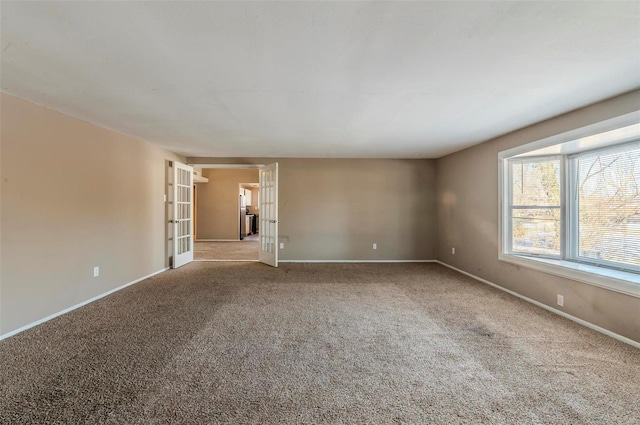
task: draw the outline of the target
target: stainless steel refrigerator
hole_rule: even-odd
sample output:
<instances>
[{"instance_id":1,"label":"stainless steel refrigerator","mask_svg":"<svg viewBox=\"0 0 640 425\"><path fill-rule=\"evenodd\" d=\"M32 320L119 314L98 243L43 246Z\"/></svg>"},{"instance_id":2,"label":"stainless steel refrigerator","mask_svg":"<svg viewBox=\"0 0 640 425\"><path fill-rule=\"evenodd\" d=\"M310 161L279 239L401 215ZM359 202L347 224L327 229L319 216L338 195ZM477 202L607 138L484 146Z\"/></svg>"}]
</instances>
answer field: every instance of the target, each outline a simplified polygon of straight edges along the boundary
<instances>
[{"instance_id":1,"label":"stainless steel refrigerator","mask_svg":"<svg viewBox=\"0 0 640 425\"><path fill-rule=\"evenodd\" d=\"M245 200L243 195L239 195L240 197L240 206L239 210L240 210L239 216L240 222L240 235L239 239L241 240L245 238L247 236L246 221L246 211Z\"/></svg>"}]
</instances>

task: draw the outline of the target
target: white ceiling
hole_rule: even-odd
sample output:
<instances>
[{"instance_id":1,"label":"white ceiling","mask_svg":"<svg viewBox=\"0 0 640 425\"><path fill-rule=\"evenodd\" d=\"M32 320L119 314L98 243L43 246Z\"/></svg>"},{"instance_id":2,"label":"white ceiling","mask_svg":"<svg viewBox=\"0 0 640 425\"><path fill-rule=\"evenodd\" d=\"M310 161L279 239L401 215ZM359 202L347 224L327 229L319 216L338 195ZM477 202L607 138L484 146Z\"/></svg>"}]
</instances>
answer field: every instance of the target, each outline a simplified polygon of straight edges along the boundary
<instances>
[{"instance_id":1,"label":"white ceiling","mask_svg":"<svg viewBox=\"0 0 640 425\"><path fill-rule=\"evenodd\" d=\"M640 87L640 2L358 2L254 2L1 2L2 57L0 79L3 91L190 156L321 157L437 157L605 98Z\"/></svg>"}]
</instances>

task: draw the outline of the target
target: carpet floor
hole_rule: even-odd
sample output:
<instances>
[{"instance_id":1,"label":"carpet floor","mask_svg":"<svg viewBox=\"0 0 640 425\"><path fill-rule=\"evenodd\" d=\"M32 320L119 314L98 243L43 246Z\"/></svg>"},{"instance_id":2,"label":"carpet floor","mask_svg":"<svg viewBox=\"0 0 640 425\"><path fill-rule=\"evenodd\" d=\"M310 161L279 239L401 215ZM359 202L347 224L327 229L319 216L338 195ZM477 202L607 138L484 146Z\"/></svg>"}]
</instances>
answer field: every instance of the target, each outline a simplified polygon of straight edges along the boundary
<instances>
[{"instance_id":1,"label":"carpet floor","mask_svg":"<svg viewBox=\"0 0 640 425\"><path fill-rule=\"evenodd\" d=\"M233 261L242 260L259 260L259 239L258 235L251 235L241 241L221 241L217 242L199 241L194 241L194 260L229 260Z\"/></svg>"},{"instance_id":2,"label":"carpet floor","mask_svg":"<svg viewBox=\"0 0 640 425\"><path fill-rule=\"evenodd\" d=\"M285 264L276 269L257 263L198 262L155 276L67 314L0 342L0 423L214 424L219 423L283 424L296 423L361 424L407 423L418 424L640 424L640 351L436 264Z\"/></svg>"}]
</instances>

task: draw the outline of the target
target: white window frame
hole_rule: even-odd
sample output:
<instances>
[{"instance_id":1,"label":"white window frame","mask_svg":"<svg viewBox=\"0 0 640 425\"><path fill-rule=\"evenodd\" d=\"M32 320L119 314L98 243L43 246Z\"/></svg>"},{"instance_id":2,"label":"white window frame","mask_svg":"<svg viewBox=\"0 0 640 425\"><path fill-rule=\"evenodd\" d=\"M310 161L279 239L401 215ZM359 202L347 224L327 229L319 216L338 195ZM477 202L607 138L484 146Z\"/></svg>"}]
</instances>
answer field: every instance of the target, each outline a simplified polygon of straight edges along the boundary
<instances>
[{"instance_id":1,"label":"white window frame","mask_svg":"<svg viewBox=\"0 0 640 425\"><path fill-rule=\"evenodd\" d=\"M557 206L539 206L535 205L527 206L517 206L521 209L528 207L532 208L556 208L560 209L560 220L564 223L565 206L566 202L564 194L565 182L565 167L563 155L545 155L543 156L535 156L523 158L509 158L506 160L507 164L507 181L508 189L507 196L508 212L505 217L507 221L507 237L505 240L505 252L511 255L522 255L535 258L561 259L565 243L564 226L561 226L560 243L560 253L557 255L547 255L514 251L513 246L513 238L511 237L513 229L513 185L512 164L520 162L528 163L537 162L545 162L551 160L558 159L560 163L560 197L561 203Z\"/></svg>"},{"instance_id":2,"label":"white window frame","mask_svg":"<svg viewBox=\"0 0 640 425\"><path fill-rule=\"evenodd\" d=\"M498 254L499 260L611 290L640 298L640 274L635 270L621 270L613 268L611 264L596 261L583 261L577 257L577 248L573 243L577 234L577 221L567 218L578 213L569 198L575 193L575 184L570 177L575 165L573 158L608 147L603 146L569 154L559 153L539 155L546 158L561 156L561 197L562 201L561 212L561 258L538 255L523 254L511 251L511 243L512 227L511 223L512 187L510 160L527 153L544 149L631 125L640 123L640 110L632 113L594 124L503 151L498 154L499 174L499 199ZM609 143L608 150L614 145ZM534 155L526 159L535 159Z\"/></svg>"},{"instance_id":3,"label":"white window frame","mask_svg":"<svg viewBox=\"0 0 640 425\"><path fill-rule=\"evenodd\" d=\"M571 261L626 271L636 273L640 273L640 267L629 265L622 266L615 262L579 256L579 206L577 200L573 202L570 200L576 198L577 186L577 181L573 178L577 173L576 166L577 160L581 157L590 155L600 152L607 152L624 151L633 148L637 149L640 145L640 140L585 151L574 154L568 155L566 159L569 171L567 183L568 193L566 203L568 207L567 212L568 221L566 220L568 233L567 238L567 246L566 257Z\"/></svg>"}]
</instances>

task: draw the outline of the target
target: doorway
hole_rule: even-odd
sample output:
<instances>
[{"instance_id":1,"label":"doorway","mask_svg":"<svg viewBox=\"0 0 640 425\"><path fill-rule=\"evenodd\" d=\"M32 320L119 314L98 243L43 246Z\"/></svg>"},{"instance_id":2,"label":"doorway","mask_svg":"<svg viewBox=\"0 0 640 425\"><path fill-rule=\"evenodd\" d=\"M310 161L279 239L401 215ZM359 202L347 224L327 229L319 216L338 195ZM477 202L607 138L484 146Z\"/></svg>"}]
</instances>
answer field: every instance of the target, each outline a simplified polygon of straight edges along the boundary
<instances>
[{"instance_id":1,"label":"doorway","mask_svg":"<svg viewBox=\"0 0 640 425\"><path fill-rule=\"evenodd\" d=\"M194 212L195 224L194 261L259 261L260 242L259 237L260 228L259 217L259 169L254 166L250 168L227 168L203 167L201 171L204 183L197 183L197 194Z\"/></svg>"},{"instance_id":2,"label":"doorway","mask_svg":"<svg viewBox=\"0 0 640 425\"><path fill-rule=\"evenodd\" d=\"M239 236L240 240L249 241L258 241L259 225L259 183L240 183L239 186L240 211L239 222Z\"/></svg>"}]
</instances>

